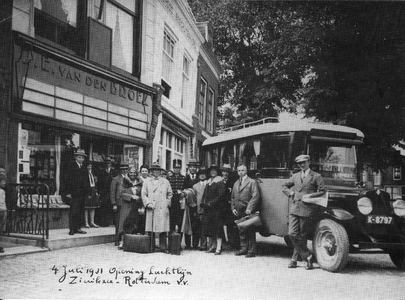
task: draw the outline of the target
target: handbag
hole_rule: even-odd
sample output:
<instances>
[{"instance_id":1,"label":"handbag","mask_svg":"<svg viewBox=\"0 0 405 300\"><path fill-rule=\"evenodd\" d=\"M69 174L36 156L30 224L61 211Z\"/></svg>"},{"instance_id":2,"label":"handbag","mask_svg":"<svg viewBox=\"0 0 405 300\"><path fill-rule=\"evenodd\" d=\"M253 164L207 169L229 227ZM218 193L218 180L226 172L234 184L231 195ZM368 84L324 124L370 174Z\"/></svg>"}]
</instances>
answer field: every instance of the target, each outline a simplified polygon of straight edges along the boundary
<instances>
[{"instance_id":1,"label":"handbag","mask_svg":"<svg viewBox=\"0 0 405 300\"><path fill-rule=\"evenodd\" d=\"M260 218L260 214L261 213L257 212L256 213L246 216L238 220L235 220L235 222L238 228L241 233L245 231L246 231L246 229L253 227L257 227L262 225L262 223Z\"/></svg>"}]
</instances>

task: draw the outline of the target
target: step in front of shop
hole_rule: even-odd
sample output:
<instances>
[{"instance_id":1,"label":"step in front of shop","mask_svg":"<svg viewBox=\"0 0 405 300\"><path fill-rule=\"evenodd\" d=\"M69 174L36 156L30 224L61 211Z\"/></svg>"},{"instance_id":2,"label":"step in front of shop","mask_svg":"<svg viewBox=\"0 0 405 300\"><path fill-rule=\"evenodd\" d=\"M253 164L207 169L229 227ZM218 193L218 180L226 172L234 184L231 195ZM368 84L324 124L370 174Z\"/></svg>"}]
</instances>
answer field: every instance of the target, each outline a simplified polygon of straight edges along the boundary
<instances>
[{"instance_id":1,"label":"step in front of shop","mask_svg":"<svg viewBox=\"0 0 405 300\"><path fill-rule=\"evenodd\" d=\"M40 248L44 248L47 250L55 250L68 248L79 247L98 244L111 243L115 241L115 227L111 226L110 227L90 228L82 228L88 233L84 234L79 234L69 235L69 229L53 229L49 230L49 239L43 240L41 236L37 236L26 234L16 233L12 233L8 236L1 236L0 241L8 241L17 244Z\"/></svg>"}]
</instances>

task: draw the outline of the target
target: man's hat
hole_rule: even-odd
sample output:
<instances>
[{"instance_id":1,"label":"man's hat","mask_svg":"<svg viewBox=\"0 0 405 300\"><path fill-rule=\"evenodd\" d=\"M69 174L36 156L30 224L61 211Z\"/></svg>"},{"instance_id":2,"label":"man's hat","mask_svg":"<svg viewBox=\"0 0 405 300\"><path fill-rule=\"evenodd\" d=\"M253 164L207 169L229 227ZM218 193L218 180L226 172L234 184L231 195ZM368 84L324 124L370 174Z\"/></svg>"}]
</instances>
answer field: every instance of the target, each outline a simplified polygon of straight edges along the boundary
<instances>
[{"instance_id":1,"label":"man's hat","mask_svg":"<svg viewBox=\"0 0 405 300\"><path fill-rule=\"evenodd\" d=\"M200 166L199 162L194 158L191 158L188 163L187 165L190 166L196 166L196 167Z\"/></svg>"},{"instance_id":2,"label":"man's hat","mask_svg":"<svg viewBox=\"0 0 405 300\"><path fill-rule=\"evenodd\" d=\"M108 156L104 158L104 162L105 164L112 163L112 161L110 157Z\"/></svg>"},{"instance_id":3,"label":"man's hat","mask_svg":"<svg viewBox=\"0 0 405 300\"><path fill-rule=\"evenodd\" d=\"M295 158L295 162L298 163L310 160L310 156L308 155L299 155L299 156Z\"/></svg>"},{"instance_id":4,"label":"man's hat","mask_svg":"<svg viewBox=\"0 0 405 300\"><path fill-rule=\"evenodd\" d=\"M197 175L198 176L202 174L206 175L207 177L207 169L204 167L202 167L198 170Z\"/></svg>"},{"instance_id":5,"label":"man's hat","mask_svg":"<svg viewBox=\"0 0 405 300\"><path fill-rule=\"evenodd\" d=\"M129 165L124 163L121 163L119 166L119 170L125 170L129 169Z\"/></svg>"},{"instance_id":6,"label":"man's hat","mask_svg":"<svg viewBox=\"0 0 405 300\"><path fill-rule=\"evenodd\" d=\"M221 169L221 170L229 172L232 171L231 165L229 164L224 164Z\"/></svg>"},{"instance_id":7,"label":"man's hat","mask_svg":"<svg viewBox=\"0 0 405 300\"><path fill-rule=\"evenodd\" d=\"M174 164L173 168L181 168L181 165L177 162L175 163Z\"/></svg>"},{"instance_id":8,"label":"man's hat","mask_svg":"<svg viewBox=\"0 0 405 300\"><path fill-rule=\"evenodd\" d=\"M216 165L214 164L210 166L207 171L208 171L209 174L211 171L212 170L216 170L219 176L220 175L222 174L220 168Z\"/></svg>"},{"instance_id":9,"label":"man's hat","mask_svg":"<svg viewBox=\"0 0 405 300\"><path fill-rule=\"evenodd\" d=\"M156 162L154 163L150 166L149 170L157 170L164 171L164 169L160 167L160 165Z\"/></svg>"},{"instance_id":10,"label":"man's hat","mask_svg":"<svg viewBox=\"0 0 405 300\"><path fill-rule=\"evenodd\" d=\"M80 156L87 157L87 156L84 150L82 149L77 149L77 151L73 154L76 156Z\"/></svg>"}]
</instances>

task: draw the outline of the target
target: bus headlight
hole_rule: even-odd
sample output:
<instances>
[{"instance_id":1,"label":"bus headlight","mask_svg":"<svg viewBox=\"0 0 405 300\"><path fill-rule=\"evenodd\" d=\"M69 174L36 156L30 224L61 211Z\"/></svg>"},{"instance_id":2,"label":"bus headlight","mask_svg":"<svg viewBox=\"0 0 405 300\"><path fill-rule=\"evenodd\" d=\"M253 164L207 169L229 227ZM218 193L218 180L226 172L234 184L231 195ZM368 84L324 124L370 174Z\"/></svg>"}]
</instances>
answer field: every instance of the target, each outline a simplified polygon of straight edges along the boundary
<instances>
[{"instance_id":1,"label":"bus headlight","mask_svg":"<svg viewBox=\"0 0 405 300\"><path fill-rule=\"evenodd\" d=\"M403 200L396 200L392 205L393 209L395 214L400 217L405 218L405 201Z\"/></svg>"},{"instance_id":2,"label":"bus headlight","mask_svg":"<svg viewBox=\"0 0 405 300\"><path fill-rule=\"evenodd\" d=\"M357 201L357 205L358 209L363 215L367 215L371 213L372 209L373 209L371 200L370 199L366 197L362 197Z\"/></svg>"}]
</instances>

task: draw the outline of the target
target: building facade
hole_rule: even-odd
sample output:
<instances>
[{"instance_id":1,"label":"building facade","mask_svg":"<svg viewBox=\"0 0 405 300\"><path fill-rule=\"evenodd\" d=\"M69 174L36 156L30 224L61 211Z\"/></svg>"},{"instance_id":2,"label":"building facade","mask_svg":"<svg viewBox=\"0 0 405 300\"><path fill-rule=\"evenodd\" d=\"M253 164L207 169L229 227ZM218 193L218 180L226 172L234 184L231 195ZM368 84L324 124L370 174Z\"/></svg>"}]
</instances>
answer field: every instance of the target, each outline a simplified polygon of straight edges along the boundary
<instances>
[{"instance_id":1,"label":"building facade","mask_svg":"<svg viewBox=\"0 0 405 300\"><path fill-rule=\"evenodd\" d=\"M196 22L186 0L4 0L0 5L3 20L0 24L1 39L0 78L0 166L5 165L10 182L47 183L52 194L63 194L65 171L77 148L85 149L89 159L99 169L106 157L110 157L116 164L124 162L137 167L157 161L163 168L171 169L175 161L181 163L184 171L190 157L200 158L198 147L204 138L215 133L215 113L220 67L208 44L209 35ZM201 100L203 104L203 118L199 118ZM205 87L200 87L204 77Z\"/></svg>"},{"instance_id":2,"label":"building facade","mask_svg":"<svg viewBox=\"0 0 405 300\"><path fill-rule=\"evenodd\" d=\"M203 117L209 117L213 125L216 121L215 110L218 92L219 75L222 71L217 59L213 53L212 48L206 45L210 39L208 31L208 24L197 23L186 0L148 0L145 15L147 20L144 33L145 39L144 44L148 45L143 57L142 81L147 84L160 83L164 93L161 98L161 108L156 129L156 133L153 143L152 160L158 162L164 169L172 169L175 162L181 164L183 174L190 158L199 158L199 152L198 147L204 137L214 134L214 128L204 135L205 131L198 119L198 107L200 99L200 83L204 73L206 80L204 104L204 110L209 101L208 94L211 90L211 101L216 102L211 105L211 111Z\"/></svg>"}]
</instances>

